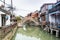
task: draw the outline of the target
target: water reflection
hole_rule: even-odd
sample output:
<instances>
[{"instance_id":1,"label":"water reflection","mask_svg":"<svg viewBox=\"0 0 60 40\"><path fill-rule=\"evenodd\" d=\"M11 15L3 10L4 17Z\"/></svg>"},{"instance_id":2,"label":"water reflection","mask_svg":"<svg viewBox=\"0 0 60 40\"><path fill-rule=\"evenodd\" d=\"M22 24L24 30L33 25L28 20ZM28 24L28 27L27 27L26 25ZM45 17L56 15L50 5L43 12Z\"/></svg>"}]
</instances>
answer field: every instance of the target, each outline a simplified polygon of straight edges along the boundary
<instances>
[{"instance_id":1,"label":"water reflection","mask_svg":"<svg viewBox=\"0 0 60 40\"><path fill-rule=\"evenodd\" d=\"M44 31L41 29L37 27L26 27L26 31L22 28L18 28L16 35L13 39L14 40L60 40L60 38L57 38L53 35L52 35L49 33L45 31Z\"/></svg>"},{"instance_id":2,"label":"water reflection","mask_svg":"<svg viewBox=\"0 0 60 40\"><path fill-rule=\"evenodd\" d=\"M15 39L16 40L40 40L40 38L31 37L29 36L23 35L19 33L17 33Z\"/></svg>"},{"instance_id":3,"label":"water reflection","mask_svg":"<svg viewBox=\"0 0 60 40\"><path fill-rule=\"evenodd\" d=\"M26 25L23 25L23 30L27 31L26 30Z\"/></svg>"}]
</instances>

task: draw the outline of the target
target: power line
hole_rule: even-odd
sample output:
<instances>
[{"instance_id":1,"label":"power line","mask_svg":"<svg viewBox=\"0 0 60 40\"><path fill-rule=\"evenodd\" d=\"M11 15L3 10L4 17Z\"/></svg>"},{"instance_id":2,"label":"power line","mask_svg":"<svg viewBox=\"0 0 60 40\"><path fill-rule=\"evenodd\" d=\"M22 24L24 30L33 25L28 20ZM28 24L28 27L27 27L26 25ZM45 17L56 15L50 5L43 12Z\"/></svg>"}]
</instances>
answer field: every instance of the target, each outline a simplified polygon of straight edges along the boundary
<instances>
[{"instance_id":1,"label":"power line","mask_svg":"<svg viewBox=\"0 0 60 40\"><path fill-rule=\"evenodd\" d=\"M12 6L8 4L1 0L0 1L2 2L9 6Z\"/></svg>"},{"instance_id":2,"label":"power line","mask_svg":"<svg viewBox=\"0 0 60 40\"><path fill-rule=\"evenodd\" d=\"M12 7L12 3L11 4L11 5L8 4L1 0L0 1L2 2L11 7ZM27 11L32 12L29 10L21 9L17 9L23 11ZM12 2L12 0L10 1Z\"/></svg>"},{"instance_id":3,"label":"power line","mask_svg":"<svg viewBox=\"0 0 60 40\"><path fill-rule=\"evenodd\" d=\"M12 0L11 1L11 5L7 4L5 1L5 0L4 1L0 0L0 1L4 3L4 7L6 3L7 7L8 6L7 8L13 9L15 10L14 6L13 8L13 4Z\"/></svg>"}]
</instances>

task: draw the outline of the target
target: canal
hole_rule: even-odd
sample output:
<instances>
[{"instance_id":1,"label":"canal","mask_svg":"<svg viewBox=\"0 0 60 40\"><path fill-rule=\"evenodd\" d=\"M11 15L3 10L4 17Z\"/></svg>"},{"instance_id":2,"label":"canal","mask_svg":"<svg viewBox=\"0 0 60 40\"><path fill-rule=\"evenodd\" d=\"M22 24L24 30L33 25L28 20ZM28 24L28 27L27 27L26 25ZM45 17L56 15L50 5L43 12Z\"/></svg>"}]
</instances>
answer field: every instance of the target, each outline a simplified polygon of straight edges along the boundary
<instances>
[{"instance_id":1,"label":"canal","mask_svg":"<svg viewBox=\"0 0 60 40\"><path fill-rule=\"evenodd\" d=\"M25 30L22 28L18 28L16 33L14 37L13 36L12 40L60 40L60 38L56 38L55 35L51 35L51 34L47 32L42 30L41 28L32 26L31 27L27 27L27 29Z\"/></svg>"}]
</instances>

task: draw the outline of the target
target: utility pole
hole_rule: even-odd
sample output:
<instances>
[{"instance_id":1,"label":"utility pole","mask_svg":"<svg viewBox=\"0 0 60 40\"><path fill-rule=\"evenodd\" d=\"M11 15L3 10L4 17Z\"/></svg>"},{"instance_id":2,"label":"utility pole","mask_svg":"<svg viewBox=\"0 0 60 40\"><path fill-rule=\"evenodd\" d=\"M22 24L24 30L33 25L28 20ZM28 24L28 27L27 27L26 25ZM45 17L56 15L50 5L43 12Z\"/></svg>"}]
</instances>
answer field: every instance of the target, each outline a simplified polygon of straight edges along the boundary
<instances>
[{"instance_id":1,"label":"utility pole","mask_svg":"<svg viewBox=\"0 0 60 40\"><path fill-rule=\"evenodd\" d=\"M14 22L12 21L13 15L13 4L12 0L11 1L11 22Z\"/></svg>"},{"instance_id":2,"label":"utility pole","mask_svg":"<svg viewBox=\"0 0 60 40\"><path fill-rule=\"evenodd\" d=\"M4 1L4 8L5 6L5 0Z\"/></svg>"},{"instance_id":3,"label":"utility pole","mask_svg":"<svg viewBox=\"0 0 60 40\"><path fill-rule=\"evenodd\" d=\"M11 0L11 12L13 15L13 1Z\"/></svg>"}]
</instances>

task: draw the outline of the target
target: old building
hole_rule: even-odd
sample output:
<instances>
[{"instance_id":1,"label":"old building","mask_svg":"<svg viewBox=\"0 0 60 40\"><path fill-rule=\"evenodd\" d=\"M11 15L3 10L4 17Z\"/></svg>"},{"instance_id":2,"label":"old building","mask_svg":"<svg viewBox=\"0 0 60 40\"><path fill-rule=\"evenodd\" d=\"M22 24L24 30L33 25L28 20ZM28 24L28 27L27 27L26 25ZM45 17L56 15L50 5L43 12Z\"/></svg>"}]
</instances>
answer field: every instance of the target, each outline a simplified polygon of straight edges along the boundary
<instances>
[{"instance_id":1,"label":"old building","mask_svg":"<svg viewBox=\"0 0 60 40\"><path fill-rule=\"evenodd\" d=\"M10 13L9 15L10 12L0 7L0 27L7 25L10 25Z\"/></svg>"},{"instance_id":2,"label":"old building","mask_svg":"<svg viewBox=\"0 0 60 40\"><path fill-rule=\"evenodd\" d=\"M5 8L3 4L3 8L1 5L0 8L0 39L2 40L6 35L12 31L12 29L14 29L17 24L18 23L13 22L15 23L11 23L11 15L12 15L10 11L6 9L6 6ZM13 17L13 19L14 19L14 18Z\"/></svg>"},{"instance_id":3,"label":"old building","mask_svg":"<svg viewBox=\"0 0 60 40\"><path fill-rule=\"evenodd\" d=\"M50 22L52 24L52 26L54 26L54 29L55 27L60 28L59 24L60 25L60 21L59 20L60 20L59 16L60 17L60 2L58 2L53 6L53 8L49 10L49 18L50 18ZM55 26L54 26L55 25Z\"/></svg>"},{"instance_id":4,"label":"old building","mask_svg":"<svg viewBox=\"0 0 60 40\"><path fill-rule=\"evenodd\" d=\"M40 13L40 17L41 25L44 26L43 29L45 26L46 25L50 26L49 25L49 15L48 10L51 9L54 4L55 3L45 3L47 4L43 4L41 7Z\"/></svg>"},{"instance_id":5,"label":"old building","mask_svg":"<svg viewBox=\"0 0 60 40\"><path fill-rule=\"evenodd\" d=\"M49 10L49 15L50 27L51 33L52 35L53 31L56 31L56 37L58 37L60 28L60 0L58 1L57 1L53 7Z\"/></svg>"}]
</instances>

